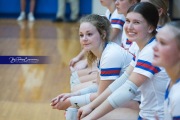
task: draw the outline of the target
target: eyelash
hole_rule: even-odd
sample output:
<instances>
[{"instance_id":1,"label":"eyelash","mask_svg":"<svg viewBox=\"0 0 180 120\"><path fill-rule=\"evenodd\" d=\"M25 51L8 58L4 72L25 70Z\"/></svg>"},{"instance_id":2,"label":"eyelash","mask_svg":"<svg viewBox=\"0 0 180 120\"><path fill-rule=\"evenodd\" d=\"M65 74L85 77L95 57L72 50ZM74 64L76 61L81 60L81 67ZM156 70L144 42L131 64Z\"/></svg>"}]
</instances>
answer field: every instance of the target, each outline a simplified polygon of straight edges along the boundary
<instances>
[{"instance_id":1,"label":"eyelash","mask_svg":"<svg viewBox=\"0 0 180 120\"><path fill-rule=\"evenodd\" d=\"M162 45L164 45L166 44L162 41L160 41L158 42Z\"/></svg>"},{"instance_id":2,"label":"eyelash","mask_svg":"<svg viewBox=\"0 0 180 120\"><path fill-rule=\"evenodd\" d=\"M133 21L134 24L139 24L141 22L137 21ZM131 23L129 22L131 21L126 19L126 23Z\"/></svg>"},{"instance_id":3,"label":"eyelash","mask_svg":"<svg viewBox=\"0 0 180 120\"><path fill-rule=\"evenodd\" d=\"M87 36L92 36L92 33L87 33ZM81 37L82 37L85 35L83 34L78 35Z\"/></svg>"}]
</instances>

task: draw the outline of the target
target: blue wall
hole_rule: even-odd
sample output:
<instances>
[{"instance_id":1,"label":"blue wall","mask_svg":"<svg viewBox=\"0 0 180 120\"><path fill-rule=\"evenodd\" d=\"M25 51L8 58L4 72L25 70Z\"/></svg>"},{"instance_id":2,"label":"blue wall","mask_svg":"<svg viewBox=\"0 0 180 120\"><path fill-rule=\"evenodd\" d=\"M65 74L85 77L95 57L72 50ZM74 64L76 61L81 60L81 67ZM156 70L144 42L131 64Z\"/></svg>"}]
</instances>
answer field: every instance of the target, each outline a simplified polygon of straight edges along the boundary
<instances>
[{"instance_id":1,"label":"blue wall","mask_svg":"<svg viewBox=\"0 0 180 120\"><path fill-rule=\"evenodd\" d=\"M57 0L36 0L35 15L36 18L54 18L56 16L57 8ZM20 0L0 0L0 18L13 18L18 17L18 16L20 12ZM90 0L80 0L80 16L87 14L93 13L92 12L92 1ZM69 15L70 13L70 6L71 5L67 4L66 13L66 15ZM31 0L27 0L27 8L26 12L30 11L29 10L29 1Z\"/></svg>"}]
</instances>

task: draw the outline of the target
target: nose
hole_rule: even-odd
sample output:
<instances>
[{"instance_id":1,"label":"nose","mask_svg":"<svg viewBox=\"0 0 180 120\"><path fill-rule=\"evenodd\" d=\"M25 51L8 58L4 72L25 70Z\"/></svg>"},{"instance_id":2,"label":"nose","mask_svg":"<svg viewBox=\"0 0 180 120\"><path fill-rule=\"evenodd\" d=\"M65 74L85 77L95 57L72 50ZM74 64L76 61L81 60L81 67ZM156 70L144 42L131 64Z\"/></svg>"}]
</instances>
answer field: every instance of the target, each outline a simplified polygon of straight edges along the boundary
<instances>
[{"instance_id":1,"label":"nose","mask_svg":"<svg viewBox=\"0 0 180 120\"><path fill-rule=\"evenodd\" d=\"M154 51L157 51L158 49L158 41L153 48Z\"/></svg>"},{"instance_id":2,"label":"nose","mask_svg":"<svg viewBox=\"0 0 180 120\"><path fill-rule=\"evenodd\" d=\"M81 38L83 41L87 41L87 36L85 35Z\"/></svg>"},{"instance_id":3,"label":"nose","mask_svg":"<svg viewBox=\"0 0 180 120\"><path fill-rule=\"evenodd\" d=\"M133 28L133 24L130 22L128 25L128 29L132 29Z\"/></svg>"}]
</instances>

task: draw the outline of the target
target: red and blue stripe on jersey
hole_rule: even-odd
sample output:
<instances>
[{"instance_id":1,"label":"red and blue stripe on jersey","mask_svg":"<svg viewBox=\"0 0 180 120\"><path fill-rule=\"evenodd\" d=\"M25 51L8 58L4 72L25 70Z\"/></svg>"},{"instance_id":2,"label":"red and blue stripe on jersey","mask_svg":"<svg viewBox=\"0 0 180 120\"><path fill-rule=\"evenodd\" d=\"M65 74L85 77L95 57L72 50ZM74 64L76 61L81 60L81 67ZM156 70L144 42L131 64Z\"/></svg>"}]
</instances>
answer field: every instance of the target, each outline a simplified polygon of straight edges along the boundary
<instances>
[{"instance_id":1,"label":"red and blue stripe on jersey","mask_svg":"<svg viewBox=\"0 0 180 120\"><path fill-rule=\"evenodd\" d=\"M128 39L126 39L126 45L131 45L132 43L133 42Z\"/></svg>"},{"instance_id":2,"label":"red and blue stripe on jersey","mask_svg":"<svg viewBox=\"0 0 180 120\"><path fill-rule=\"evenodd\" d=\"M123 27L123 26L125 22L126 21L124 21L120 19L112 19L111 22L111 24L117 24Z\"/></svg>"},{"instance_id":3,"label":"red and blue stripe on jersey","mask_svg":"<svg viewBox=\"0 0 180 120\"><path fill-rule=\"evenodd\" d=\"M106 69L101 69L101 76L119 76L120 72L121 72L121 68L108 68Z\"/></svg>"},{"instance_id":4,"label":"red and blue stripe on jersey","mask_svg":"<svg viewBox=\"0 0 180 120\"><path fill-rule=\"evenodd\" d=\"M150 62L142 60L140 60L138 59L136 66L136 67L144 70L149 72L153 74L153 75L161 71L161 69L159 67L153 66Z\"/></svg>"}]
</instances>

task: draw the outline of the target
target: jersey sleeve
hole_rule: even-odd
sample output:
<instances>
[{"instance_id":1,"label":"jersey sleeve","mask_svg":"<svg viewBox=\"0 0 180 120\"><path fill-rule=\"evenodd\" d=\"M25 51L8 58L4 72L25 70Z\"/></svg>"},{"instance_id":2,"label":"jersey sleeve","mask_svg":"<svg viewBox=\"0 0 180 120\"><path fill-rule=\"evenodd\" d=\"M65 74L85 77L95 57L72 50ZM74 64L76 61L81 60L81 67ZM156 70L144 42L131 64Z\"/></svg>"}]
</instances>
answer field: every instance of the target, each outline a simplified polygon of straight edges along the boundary
<instances>
[{"instance_id":1,"label":"jersey sleeve","mask_svg":"<svg viewBox=\"0 0 180 120\"><path fill-rule=\"evenodd\" d=\"M100 79L103 80L113 80L117 79L120 75L122 68L125 62L126 61L122 58L126 55L122 49L121 50L119 45L115 45L117 46L112 46L108 48L103 52L100 62ZM132 58L127 58L130 59Z\"/></svg>"},{"instance_id":2,"label":"jersey sleeve","mask_svg":"<svg viewBox=\"0 0 180 120\"><path fill-rule=\"evenodd\" d=\"M161 71L160 67L159 67L152 65L153 56L154 54L153 55L153 51L152 47L149 47L145 49L140 52L137 58L136 64L134 70L132 71L143 75L149 78L153 77L153 75L160 72Z\"/></svg>"},{"instance_id":3,"label":"jersey sleeve","mask_svg":"<svg viewBox=\"0 0 180 120\"><path fill-rule=\"evenodd\" d=\"M123 30L123 26L125 22L125 18L123 14L118 14L117 10L116 9L112 15L111 14L111 19L110 20L112 28L116 28L122 30Z\"/></svg>"}]
</instances>

